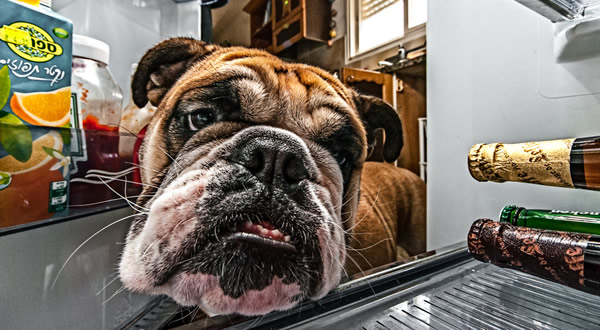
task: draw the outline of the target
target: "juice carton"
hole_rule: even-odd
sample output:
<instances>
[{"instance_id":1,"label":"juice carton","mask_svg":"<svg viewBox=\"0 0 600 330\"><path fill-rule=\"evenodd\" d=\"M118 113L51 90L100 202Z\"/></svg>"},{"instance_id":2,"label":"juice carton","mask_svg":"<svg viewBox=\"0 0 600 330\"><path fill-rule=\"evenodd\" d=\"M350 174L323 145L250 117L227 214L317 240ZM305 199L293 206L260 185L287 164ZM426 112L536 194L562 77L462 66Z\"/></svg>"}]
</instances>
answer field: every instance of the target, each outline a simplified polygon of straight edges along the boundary
<instances>
[{"instance_id":1,"label":"juice carton","mask_svg":"<svg viewBox=\"0 0 600 330\"><path fill-rule=\"evenodd\" d=\"M69 148L70 144L71 98L72 22L44 7L27 4L16 0L0 0L0 224L0 228L64 215L67 210L68 196Z\"/></svg>"}]
</instances>

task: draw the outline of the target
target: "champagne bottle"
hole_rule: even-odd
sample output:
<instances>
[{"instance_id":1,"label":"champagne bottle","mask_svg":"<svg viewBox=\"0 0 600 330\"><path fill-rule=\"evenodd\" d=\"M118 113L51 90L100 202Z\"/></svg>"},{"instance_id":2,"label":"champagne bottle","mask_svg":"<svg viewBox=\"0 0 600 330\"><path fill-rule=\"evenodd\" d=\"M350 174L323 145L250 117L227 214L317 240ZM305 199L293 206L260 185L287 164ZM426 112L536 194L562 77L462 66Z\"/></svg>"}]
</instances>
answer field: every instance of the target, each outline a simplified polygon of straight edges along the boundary
<instances>
[{"instance_id":1,"label":"champagne bottle","mask_svg":"<svg viewBox=\"0 0 600 330\"><path fill-rule=\"evenodd\" d=\"M527 209L513 205L508 205L503 208L500 215L500 222L505 222L515 226L571 232L587 233L600 235L600 212L561 211L559 210L547 210Z\"/></svg>"},{"instance_id":2,"label":"champagne bottle","mask_svg":"<svg viewBox=\"0 0 600 330\"><path fill-rule=\"evenodd\" d=\"M473 257L484 262L490 262L501 267L512 268L525 272L584 291L600 295L600 236L580 233L571 233L519 227L486 219L479 219L472 224L468 236L468 248Z\"/></svg>"},{"instance_id":3,"label":"champagne bottle","mask_svg":"<svg viewBox=\"0 0 600 330\"><path fill-rule=\"evenodd\" d=\"M581 138L512 144L495 143L491 144L476 144L471 148L468 158L468 166L471 174L477 181L490 181L499 182L512 181L573 188L600 190L600 136L595 137Z\"/></svg>"}]
</instances>

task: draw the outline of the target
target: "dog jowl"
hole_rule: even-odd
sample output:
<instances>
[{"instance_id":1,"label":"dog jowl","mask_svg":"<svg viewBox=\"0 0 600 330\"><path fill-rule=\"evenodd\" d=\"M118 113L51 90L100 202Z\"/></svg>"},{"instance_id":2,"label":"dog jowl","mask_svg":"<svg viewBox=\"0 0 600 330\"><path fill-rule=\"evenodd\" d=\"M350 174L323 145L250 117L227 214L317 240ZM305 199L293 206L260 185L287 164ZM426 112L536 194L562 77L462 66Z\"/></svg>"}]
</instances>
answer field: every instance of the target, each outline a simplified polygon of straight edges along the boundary
<instances>
[{"instance_id":1,"label":"dog jowl","mask_svg":"<svg viewBox=\"0 0 600 330\"><path fill-rule=\"evenodd\" d=\"M140 165L144 190L137 202L145 211L137 216L131 226L120 264L120 277L126 288L147 293L167 294L183 305L197 305L208 313L256 315L290 308L305 299L319 299L340 282L346 255L346 229L352 226L357 208L361 168L367 154L368 144L365 126L385 127L386 122L398 120L393 109L380 100L359 95L322 70L306 65L286 63L263 51L235 47L222 48L186 38L175 38L160 43L146 53L140 62L132 84L134 101L140 106L149 101L158 107L155 116L149 126L140 153ZM391 133L384 147L386 158L396 159L401 145L401 134ZM381 120L375 113L389 114L390 120Z\"/></svg>"}]
</instances>

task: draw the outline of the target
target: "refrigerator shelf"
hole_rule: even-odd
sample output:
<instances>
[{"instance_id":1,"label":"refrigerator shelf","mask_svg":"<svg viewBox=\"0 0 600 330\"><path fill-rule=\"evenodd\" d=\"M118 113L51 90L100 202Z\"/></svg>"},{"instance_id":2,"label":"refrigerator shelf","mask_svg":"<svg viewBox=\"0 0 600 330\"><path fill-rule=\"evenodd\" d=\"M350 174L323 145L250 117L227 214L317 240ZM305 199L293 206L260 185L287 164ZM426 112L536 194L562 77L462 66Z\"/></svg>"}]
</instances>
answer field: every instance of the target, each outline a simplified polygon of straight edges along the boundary
<instances>
[{"instance_id":1,"label":"refrigerator shelf","mask_svg":"<svg viewBox=\"0 0 600 330\"><path fill-rule=\"evenodd\" d=\"M600 328L600 312L596 308L600 303L600 297L583 292L524 273L473 260L462 246L449 253L440 253L416 262L399 267L377 276L347 283L308 309L308 305L291 311L276 313L235 325L230 329L255 328L318 329L336 328L343 329L585 329ZM360 299L351 299L352 295Z\"/></svg>"}]
</instances>

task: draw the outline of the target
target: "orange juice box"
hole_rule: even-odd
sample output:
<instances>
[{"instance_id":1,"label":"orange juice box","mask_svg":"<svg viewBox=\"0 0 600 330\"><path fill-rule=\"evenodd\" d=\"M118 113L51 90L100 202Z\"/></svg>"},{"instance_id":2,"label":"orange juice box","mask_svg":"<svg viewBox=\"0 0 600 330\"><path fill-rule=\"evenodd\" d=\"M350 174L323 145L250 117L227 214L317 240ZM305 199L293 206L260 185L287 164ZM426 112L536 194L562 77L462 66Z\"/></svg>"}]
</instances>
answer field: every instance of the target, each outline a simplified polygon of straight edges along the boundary
<instances>
[{"instance_id":1,"label":"orange juice box","mask_svg":"<svg viewBox=\"0 0 600 330\"><path fill-rule=\"evenodd\" d=\"M33 5L14 0L0 0L0 224L2 228L65 215L68 208L68 177L70 160L71 128L71 101L72 24L69 20L55 13L48 7Z\"/></svg>"}]
</instances>

